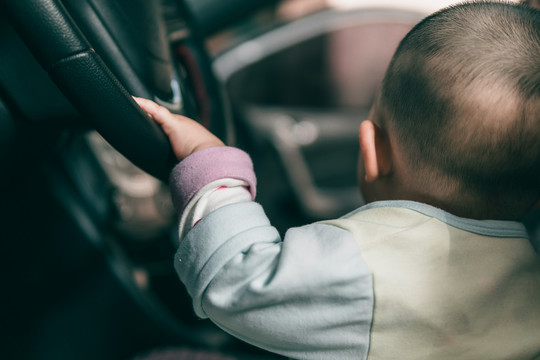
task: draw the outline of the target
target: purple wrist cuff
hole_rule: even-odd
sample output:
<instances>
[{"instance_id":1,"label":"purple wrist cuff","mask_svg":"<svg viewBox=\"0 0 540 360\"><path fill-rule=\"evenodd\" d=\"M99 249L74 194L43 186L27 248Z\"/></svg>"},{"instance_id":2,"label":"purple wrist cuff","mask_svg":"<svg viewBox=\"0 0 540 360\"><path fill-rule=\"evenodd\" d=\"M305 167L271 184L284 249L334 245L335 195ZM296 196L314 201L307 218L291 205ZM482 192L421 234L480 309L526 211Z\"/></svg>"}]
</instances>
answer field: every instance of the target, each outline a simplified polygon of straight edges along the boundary
<instances>
[{"instance_id":1,"label":"purple wrist cuff","mask_svg":"<svg viewBox=\"0 0 540 360\"><path fill-rule=\"evenodd\" d=\"M256 192L256 180L251 159L248 154L238 148L223 146L217 146L204 149L196 152L190 155L173 168L170 178L170 184L173 202L178 213L181 214L188 203L191 199L201 188L214 181L226 178L236 179L245 181L248 185L253 199L255 198Z\"/></svg>"}]
</instances>

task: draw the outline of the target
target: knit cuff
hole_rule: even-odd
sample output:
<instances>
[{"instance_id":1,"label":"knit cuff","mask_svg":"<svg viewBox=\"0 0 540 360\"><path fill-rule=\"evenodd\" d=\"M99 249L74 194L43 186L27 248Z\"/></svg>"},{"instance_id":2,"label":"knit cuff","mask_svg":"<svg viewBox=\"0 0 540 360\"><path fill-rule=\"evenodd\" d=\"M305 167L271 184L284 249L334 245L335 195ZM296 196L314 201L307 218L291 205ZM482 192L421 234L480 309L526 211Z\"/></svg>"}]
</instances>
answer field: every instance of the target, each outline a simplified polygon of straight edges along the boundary
<instances>
[{"instance_id":1,"label":"knit cuff","mask_svg":"<svg viewBox=\"0 0 540 360\"><path fill-rule=\"evenodd\" d=\"M189 201L202 187L216 180L227 178L242 180L248 184L252 199L254 199L256 194L256 180L251 159L248 154L238 148L223 146L217 146L208 148L195 152L187 157L173 168L170 178L170 184L173 202L175 208L180 215Z\"/></svg>"}]
</instances>

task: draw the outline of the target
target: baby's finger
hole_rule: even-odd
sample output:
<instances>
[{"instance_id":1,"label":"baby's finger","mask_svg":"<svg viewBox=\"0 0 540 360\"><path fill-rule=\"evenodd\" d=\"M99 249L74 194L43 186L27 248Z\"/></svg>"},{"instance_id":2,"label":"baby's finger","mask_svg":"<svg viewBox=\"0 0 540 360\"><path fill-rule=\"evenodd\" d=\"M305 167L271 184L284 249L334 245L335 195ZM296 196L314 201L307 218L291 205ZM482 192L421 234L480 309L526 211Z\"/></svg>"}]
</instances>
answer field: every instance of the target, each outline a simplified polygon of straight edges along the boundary
<instances>
[{"instance_id":1,"label":"baby's finger","mask_svg":"<svg viewBox=\"0 0 540 360\"><path fill-rule=\"evenodd\" d=\"M141 108L144 111L153 119L159 124L163 126L163 125L173 117L169 110L148 99L133 97L133 98Z\"/></svg>"}]
</instances>

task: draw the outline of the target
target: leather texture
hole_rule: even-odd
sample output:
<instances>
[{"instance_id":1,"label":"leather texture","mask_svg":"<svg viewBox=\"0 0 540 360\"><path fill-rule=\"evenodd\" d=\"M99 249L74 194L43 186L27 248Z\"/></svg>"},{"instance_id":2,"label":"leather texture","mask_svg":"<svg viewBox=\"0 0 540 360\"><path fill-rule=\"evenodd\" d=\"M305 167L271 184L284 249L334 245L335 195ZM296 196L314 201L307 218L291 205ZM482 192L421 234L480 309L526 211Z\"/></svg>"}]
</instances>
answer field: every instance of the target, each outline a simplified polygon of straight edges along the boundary
<instances>
[{"instance_id":1,"label":"leather texture","mask_svg":"<svg viewBox=\"0 0 540 360\"><path fill-rule=\"evenodd\" d=\"M15 1L3 0L2 5L17 31L32 50L44 68L48 70L58 61L70 55L90 49L90 45L78 29L61 4L54 0L19 0Z\"/></svg>"},{"instance_id":2,"label":"leather texture","mask_svg":"<svg viewBox=\"0 0 540 360\"><path fill-rule=\"evenodd\" d=\"M1 4L13 25L42 67L47 70L53 81L74 106L109 143L135 164L154 176L165 181L175 161L168 140L160 128L141 111L127 91L94 50L79 29L61 2L53 0L20 0L14 1L2 0Z\"/></svg>"}]
</instances>

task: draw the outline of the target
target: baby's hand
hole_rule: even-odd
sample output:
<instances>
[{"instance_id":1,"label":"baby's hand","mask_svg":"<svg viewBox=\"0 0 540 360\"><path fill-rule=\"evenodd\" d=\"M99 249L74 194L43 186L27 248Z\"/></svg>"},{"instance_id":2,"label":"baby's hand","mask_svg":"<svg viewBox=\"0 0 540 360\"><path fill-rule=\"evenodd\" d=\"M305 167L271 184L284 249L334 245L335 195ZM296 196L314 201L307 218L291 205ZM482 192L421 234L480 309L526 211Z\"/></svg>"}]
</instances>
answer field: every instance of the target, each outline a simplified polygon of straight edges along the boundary
<instances>
[{"instance_id":1,"label":"baby's hand","mask_svg":"<svg viewBox=\"0 0 540 360\"><path fill-rule=\"evenodd\" d=\"M224 146L224 143L200 124L193 120L183 116L170 113L167 109L150 100L134 97L134 99L143 110L154 120L160 125L165 133L168 137L174 152L178 160L182 160L191 154L202 149L215 146Z\"/></svg>"}]
</instances>

